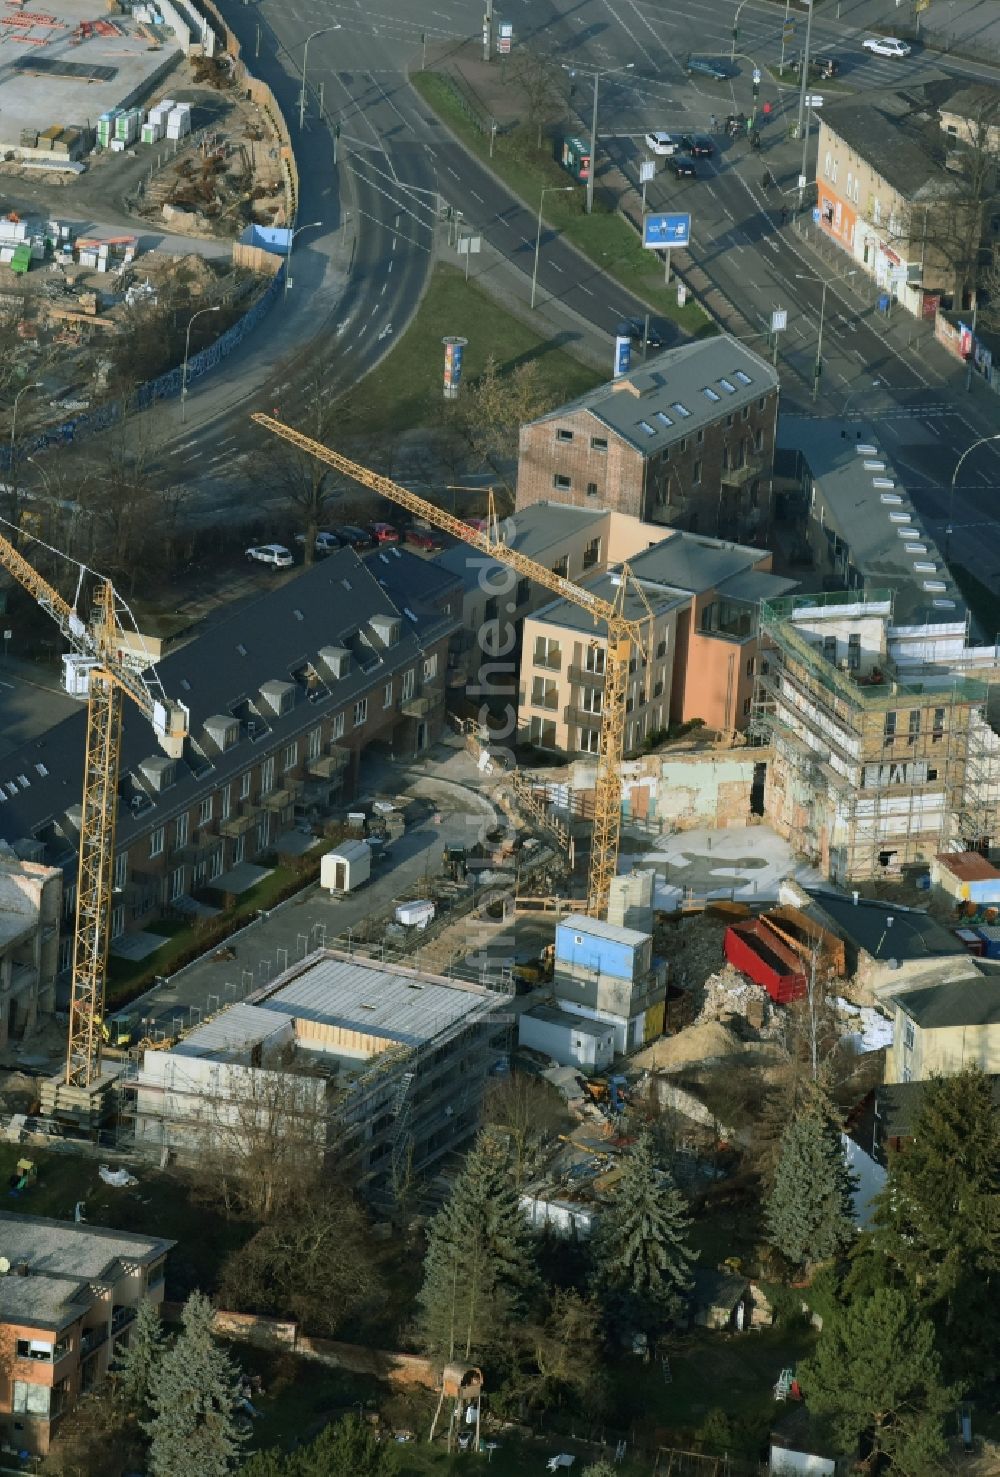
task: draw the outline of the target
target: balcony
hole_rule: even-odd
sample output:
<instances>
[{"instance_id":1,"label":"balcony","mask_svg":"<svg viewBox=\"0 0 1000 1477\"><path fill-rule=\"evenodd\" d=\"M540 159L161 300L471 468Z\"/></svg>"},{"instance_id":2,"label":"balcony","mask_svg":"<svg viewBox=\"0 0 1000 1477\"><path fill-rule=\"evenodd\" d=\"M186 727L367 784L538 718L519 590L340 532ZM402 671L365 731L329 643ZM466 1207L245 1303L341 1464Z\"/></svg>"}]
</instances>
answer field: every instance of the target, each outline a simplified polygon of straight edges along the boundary
<instances>
[{"instance_id":1,"label":"balcony","mask_svg":"<svg viewBox=\"0 0 1000 1477\"><path fill-rule=\"evenodd\" d=\"M294 794L289 788L280 788L272 791L262 797L262 805L267 811L278 812L288 809L294 801Z\"/></svg>"},{"instance_id":2,"label":"balcony","mask_svg":"<svg viewBox=\"0 0 1000 1477\"><path fill-rule=\"evenodd\" d=\"M107 1341L109 1334L107 1325L96 1326L84 1330L81 1336L81 1359L86 1359L91 1355Z\"/></svg>"},{"instance_id":3,"label":"balcony","mask_svg":"<svg viewBox=\"0 0 1000 1477\"><path fill-rule=\"evenodd\" d=\"M219 830L221 835L234 838L244 835L253 828L256 822L256 808L248 802L241 802L239 811L220 821Z\"/></svg>"},{"instance_id":4,"label":"balcony","mask_svg":"<svg viewBox=\"0 0 1000 1477\"><path fill-rule=\"evenodd\" d=\"M429 698L422 696L414 696L401 703L400 709L404 716L416 719L424 719L430 711L431 705Z\"/></svg>"},{"instance_id":5,"label":"balcony","mask_svg":"<svg viewBox=\"0 0 1000 1477\"><path fill-rule=\"evenodd\" d=\"M350 762L350 750L334 744L328 754L320 755L307 761L307 773L314 778L328 780L347 768Z\"/></svg>"},{"instance_id":6,"label":"balcony","mask_svg":"<svg viewBox=\"0 0 1000 1477\"><path fill-rule=\"evenodd\" d=\"M130 1326L137 1316L137 1310L135 1306L129 1305L117 1305L112 1309L111 1332L112 1337L119 1335Z\"/></svg>"},{"instance_id":7,"label":"balcony","mask_svg":"<svg viewBox=\"0 0 1000 1477\"><path fill-rule=\"evenodd\" d=\"M597 672L577 665L571 665L567 670L567 680L574 686L582 683L603 686L605 682L606 675L604 671Z\"/></svg>"},{"instance_id":8,"label":"balcony","mask_svg":"<svg viewBox=\"0 0 1000 1477\"><path fill-rule=\"evenodd\" d=\"M746 461L738 468L724 468L721 473L721 482L723 486L738 489L742 488L763 475L763 459L756 455Z\"/></svg>"},{"instance_id":9,"label":"balcony","mask_svg":"<svg viewBox=\"0 0 1000 1477\"><path fill-rule=\"evenodd\" d=\"M601 727L603 715L600 711L594 712L572 705L567 705L563 710L562 718L565 723L579 727L594 729Z\"/></svg>"}]
</instances>

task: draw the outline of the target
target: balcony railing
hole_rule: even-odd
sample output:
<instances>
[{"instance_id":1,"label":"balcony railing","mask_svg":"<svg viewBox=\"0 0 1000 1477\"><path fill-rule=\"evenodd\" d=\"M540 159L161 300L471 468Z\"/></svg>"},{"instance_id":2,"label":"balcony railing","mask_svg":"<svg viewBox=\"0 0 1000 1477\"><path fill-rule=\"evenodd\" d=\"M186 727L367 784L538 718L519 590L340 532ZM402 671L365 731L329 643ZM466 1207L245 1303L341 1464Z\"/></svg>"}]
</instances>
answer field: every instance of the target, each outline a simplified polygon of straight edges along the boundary
<instances>
[{"instance_id":1,"label":"balcony railing","mask_svg":"<svg viewBox=\"0 0 1000 1477\"><path fill-rule=\"evenodd\" d=\"M603 718L603 712L594 712L572 705L567 705L563 710L563 721L568 724L593 729L600 728Z\"/></svg>"},{"instance_id":2,"label":"balcony railing","mask_svg":"<svg viewBox=\"0 0 1000 1477\"><path fill-rule=\"evenodd\" d=\"M606 675L604 671L597 672L578 665L571 665L567 670L567 680L574 685L582 683L604 686Z\"/></svg>"},{"instance_id":3,"label":"balcony railing","mask_svg":"<svg viewBox=\"0 0 1000 1477\"><path fill-rule=\"evenodd\" d=\"M104 1325L84 1330L81 1336L81 1358L86 1359L107 1341L109 1334L108 1327Z\"/></svg>"}]
</instances>

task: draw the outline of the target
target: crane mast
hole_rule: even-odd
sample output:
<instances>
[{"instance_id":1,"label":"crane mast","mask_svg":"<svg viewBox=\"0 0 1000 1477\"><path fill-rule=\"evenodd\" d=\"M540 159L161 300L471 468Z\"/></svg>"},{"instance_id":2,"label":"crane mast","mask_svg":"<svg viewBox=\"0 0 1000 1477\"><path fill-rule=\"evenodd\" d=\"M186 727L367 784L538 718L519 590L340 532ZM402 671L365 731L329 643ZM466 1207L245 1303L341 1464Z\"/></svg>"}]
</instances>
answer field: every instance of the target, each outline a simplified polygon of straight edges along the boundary
<instances>
[{"instance_id":1,"label":"crane mast","mask_svg":"<svg viewBox=\"0 0 1000 1477\"><path fill-rule=\"evenodd\" d=\"M114 587L109 580L100 579L94 592L90 620L85 622L73 606L30 564L8 538L0 534L0 566L8 571L55 621L88 667L88 713L79 847L69 1032L64 1080L67 1087L90 1089L101 1079L101 1027L110 940L123 703L125 693L144 711L165 751L174 758L182 754L188 719L186 707L168 702L157 679L129 666L122 655L124 631L119 619Z\"/></svg>"},{"instance_id":2,"label":"crane mast","mask_svg":"<svg viewBox=\"0 0 1000 1477\"><path fill-rule=\"evenodd\" d=\"M588 911L594 916L605 915L611 884L617 869L620 829L622 775L628 681L633 650L647 655L642 627L653 615L641 587L631 582L627 564L613 604L505 545L492 520L486 532L478 530L406 488L335 451L267 413L256 412L250 417L255 423L411 513L588 612L594 620L607 626L604 702L600 732L588 885ZM636 588L649 615L635 621L624 614L628 589Z\"/></svg>"}]
</instances>

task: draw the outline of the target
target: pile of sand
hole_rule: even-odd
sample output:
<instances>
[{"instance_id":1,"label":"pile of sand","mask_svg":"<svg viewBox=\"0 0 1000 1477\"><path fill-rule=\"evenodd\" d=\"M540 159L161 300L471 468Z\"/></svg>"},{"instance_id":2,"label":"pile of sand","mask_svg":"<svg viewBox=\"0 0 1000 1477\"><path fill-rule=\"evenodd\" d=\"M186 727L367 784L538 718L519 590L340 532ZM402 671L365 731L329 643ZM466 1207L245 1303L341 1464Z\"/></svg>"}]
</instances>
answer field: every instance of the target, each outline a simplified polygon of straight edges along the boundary
<instances>
[{"instance_id":1,"label":"pile of sand","mask_svg":"<svg viewBox=\"0 0 1000 1477\"><path fill-rule=\"evenodd\" d=\"M714 1020L686 1028L675 1036L661 1038L632 1058L633 1065L646 1070L673 1070L695 1063L701 1063L738 1054L743 1050L742 1044L733 1032Z\"/></svg>"}]
</instances>

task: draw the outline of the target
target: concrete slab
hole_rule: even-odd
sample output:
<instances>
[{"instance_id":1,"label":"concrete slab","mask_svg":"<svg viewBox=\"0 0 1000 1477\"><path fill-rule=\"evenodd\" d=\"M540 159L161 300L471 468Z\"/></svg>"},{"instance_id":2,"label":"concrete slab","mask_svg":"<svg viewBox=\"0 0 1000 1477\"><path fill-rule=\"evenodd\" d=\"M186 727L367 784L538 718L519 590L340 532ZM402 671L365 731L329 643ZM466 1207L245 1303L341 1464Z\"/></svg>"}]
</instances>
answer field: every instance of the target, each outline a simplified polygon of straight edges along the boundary
<instances>
[{"instance_id":1,"label":"concrete slab","mask_svg":"<svg viewBox=\"0 0 1000 1477\"><path fill-rule=\"evenodd\" d=\"M274 849L279 855L292 856L299 856L303 855L315 846L318 838L310 832L292 830L281 834L274 843Z\"/></svg>"},{"instance_id":2,"label":"concrete slab","mask_svg":"<svg viewBox=\"0 0 1000 1477\"><path fill-rule=\"evenodd\" d=\"M144 960L168 942L167 936L141 931L127 934L112 942L111 953L117 957L138 961Z\"/></svg>"},{"instance_id":3,"label":"concrete slab","mask_svg":"<svg viewBox=\"0 0 1000 1477\"><path fill-rule=\"evenodd\" d=\"M781 880L792 877L809 886L823 880L820 872L799 862L790 845L766 826L731 827L724 830L693 829L658 839L651 850L631 857L621 855L620 870L633 866L652 868L657 872L654 906L665 911L675 911L685 899L700 900L730 898L750 903L776 900Z\"/></svg>"},{"instance_id":4,"label":"concrete slab","mask_svg":"<svg viewBox=\"0 0 1000 1477\"><path fill-rule=\"evenodd\" d=\"M0 71L0 149L19 151L22 128L42 131L56 123L64 127L94 127L99 114L115 107L133 106L150 93L156 78L166 73L182 54L176 40L163 28L157 28L163 40L154 47L135 21L117 10L105 13L90 0L48 0L21 15L8 7L3 16L3 60ZM80 41L80 23L113 22L114 31L107 34L92 33ZM96 77L58 75L58 64L96 71ZM40 14L55 24L12 24ZM45 73L32 67L38 61L47 69Z\"/></svg>"}]
</instances>

